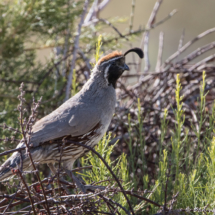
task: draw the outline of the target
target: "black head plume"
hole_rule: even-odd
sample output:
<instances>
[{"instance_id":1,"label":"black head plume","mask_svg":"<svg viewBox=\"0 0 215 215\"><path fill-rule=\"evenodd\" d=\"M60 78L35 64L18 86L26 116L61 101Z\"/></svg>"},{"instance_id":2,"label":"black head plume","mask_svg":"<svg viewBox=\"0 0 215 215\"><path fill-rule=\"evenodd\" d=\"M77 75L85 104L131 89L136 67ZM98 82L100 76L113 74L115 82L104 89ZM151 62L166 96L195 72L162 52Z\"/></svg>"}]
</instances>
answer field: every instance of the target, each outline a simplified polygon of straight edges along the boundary
<instances>
[{"instance_id":1,"label":"black head plume","mask_svg":"<svg viewBox=\"0 0 215 215\"><path fill-rule=\"evenodd\" d=\"M136 52L134 53L138 54L139 57L142 58L144 57L144 53L143 53L142 49L138 48L133 48L131 49L130 49L124 53L124 57L125 56L129 53L132 52Z\"/></svg>"}]
</instances>

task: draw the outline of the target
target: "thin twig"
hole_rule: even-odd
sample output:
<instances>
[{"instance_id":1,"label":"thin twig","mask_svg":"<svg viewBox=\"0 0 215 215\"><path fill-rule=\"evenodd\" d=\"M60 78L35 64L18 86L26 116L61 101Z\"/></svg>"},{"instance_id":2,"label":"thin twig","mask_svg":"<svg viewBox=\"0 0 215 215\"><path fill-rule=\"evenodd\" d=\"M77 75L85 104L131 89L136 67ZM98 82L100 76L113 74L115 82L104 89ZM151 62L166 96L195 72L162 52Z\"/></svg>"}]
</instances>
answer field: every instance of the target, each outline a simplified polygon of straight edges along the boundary
<instances>
[{"instance_id":1,"label":"thin twig","mask_svg":"<svg viewBox=\"0 0 215 215\"><path fill-rule=\"evenodd\" d=\"M29 199L31 203L31 205L35 215L36 215L36 211L34 206L34 202L31 196L29 188L24 179L22 175L22 174L18 168L16 171L15 169L16 172L19 176L27 191L29 198Z\"/></svg>"},{"instance_id":2,"label":"thin twig","mask_svg":"<svg viewBox=\"0 0 215 215\"><path fill-rule=\"evenodd\" d=\"M36 175L42 189L44 197L46 204L47 213L50 214L49 207L47 200L47 199L44 188L43 186L38 172L32 157L29 146L30 140L30 135L26 136L28 130L28 133L31 133L32 126L28 126L32 123L33 119L36 115L35 115L36 113L35 112L39 105L39 103L34 107L32 109L32 113L26 125L26 129L24 132L23 114L22 106L23 104L23 97L24 93L23 88L23 84L21 84L20 89L21 94L19 98L20 100L20 104L19 108L20 114L20 124L23 138L26 148L26 153L30 159L32 165L34 170L36 171ZM40 101L42 99L41 97ZM34 106L34 103L33 104Z\"/></svg>"},{"instance_id":3,"label":"thin twig","mask_svg":"<svg viewBox=\"0 0 215 215\"><path fill-rule=\"evenodd\" d=\"M5 209L3 213L4 214L5 214L7 210L13 202L16 198L17 200L16 196L18 191L18 188L15 193L14 193L10 202ZM10 197L5 197L8 198ZM3 196L4 196L4 195L3 194Z\"/></svg>"},{"instance_id":4,"label":"thin twig","mask_svg":"<svg viewBox=\"0 0 215 215\"><path fill-rule=\"evenodd\" d=\"M163 206L149 199L142 196L136 195L138 194L133 193L133 191L126 191L128 190L124 191L125 193L135 197L137 198L145 201L158 207L162 207ZM121 190L117 190L119 192L123 192ZM114 191L109 191L112 192Z\"/></svg>"},{"instance_id":5,"label":"thin twig","mask_svg":"<svg viewBox=\"0 0 215 215\"><path fill-rule=\"evenodd\" d=\"M105 19L101 19L100 17L99 21L101 21L105 23L114 29L119 35L121 37L127 40L128 41L129 40L125 35L121 34L121 32L111 23L107 20Z\"/></svg>"},{"instance_id":6,"label":"thin twig","mask_svg":"<svg viewBox=\"0 0 215 215\"><path fill-rule=\"evenodd\" d=\"M90 0L85 0L85 1L82 14L81 15L81 19L78 26L78 29L74 44L73 52L73 56L71 64L71 66L66 87L65 100L65 101L69 99L71 91L71 86L73 73L74 67L75 69L76 56L79 46L79 39L81 34L81 30L84 20L84 19L87 9L89 1Z\"/></svg>"}]
</instances>

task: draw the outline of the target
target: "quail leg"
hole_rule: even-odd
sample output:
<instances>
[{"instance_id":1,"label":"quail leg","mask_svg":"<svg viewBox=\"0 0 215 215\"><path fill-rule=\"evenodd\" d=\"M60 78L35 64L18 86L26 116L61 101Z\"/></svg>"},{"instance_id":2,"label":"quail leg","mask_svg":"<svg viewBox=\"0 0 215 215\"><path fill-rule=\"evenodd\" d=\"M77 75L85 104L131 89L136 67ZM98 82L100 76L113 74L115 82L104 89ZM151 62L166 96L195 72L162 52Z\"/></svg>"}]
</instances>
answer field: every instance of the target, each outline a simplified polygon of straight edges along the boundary
<instances>
[{"instance_id":1,"label":"quail leg","mask_svg":"<svg viewBox=\"0 0 215 215\"><path fill-rule=\"evenodd\" d=\"M57 172L55 167L53 163L48 163L50 164L47 164L51 171L54 176ZM65 184L62 184L63 187L67 194L71 194L70 193L68 189ZM69 183L67 181L63 179L63 176L62 178L61 176L60 181L65 182Z\"/></svg>"},{"instance_id":2,"label":"quail leg","mask_svg":"<svg viewBox=\"0 0 215 215\"><path fill-rule=\"evenodd\" d=\"M54 176L56 173L56 169L53 164L54 163L49 163L47 164L51 171Z\"/></svg>"},{"instance_id":3,"label":"quail leg","mask_svg":"<svg viewBox=\"0 0 215 215\"><path fill-rule=\"evenodd\" d=\"M103 190L107 187L103 186L99 186L87 185L83 185L79 180L72 172L72 171L69 170L64 168L64 169L68 176L69 176L73 179L76 184L79 189L80 187L80 189L83 193L87 193L87 191L95 191L97 189Z\"/></svg>"}]
</instances>

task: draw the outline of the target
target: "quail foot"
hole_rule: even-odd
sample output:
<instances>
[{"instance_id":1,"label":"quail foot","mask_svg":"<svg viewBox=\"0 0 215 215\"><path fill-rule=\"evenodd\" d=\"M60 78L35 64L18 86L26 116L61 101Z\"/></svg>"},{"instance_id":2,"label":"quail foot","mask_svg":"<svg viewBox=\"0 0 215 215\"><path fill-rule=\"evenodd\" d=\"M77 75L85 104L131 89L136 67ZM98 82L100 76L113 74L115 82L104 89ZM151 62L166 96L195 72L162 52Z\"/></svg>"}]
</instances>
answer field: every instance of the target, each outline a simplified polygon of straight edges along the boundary
<instances>
[{"instance_id":1,"label":"quail foot","mask_svg":"<svg viewBox=\"0 0 215 215\"><path fill-rule=\"evenodd\" d=\"M65 144L61 155L58 144L53 142L61 141L66 137L73 141L82 143L92 147L96 145L106 132L113 116L116 102L116 92L115 94L116 83L125 70L129 70L129 68L125 62L125 56L132 51L139 55L140 58L143 58L143 53L141 49L137 48L129 49L124 55L121 52L115 51L101 58L95 66L91 74L90 78L79 92L74 96L65 102L58 108L34 124L30 138L30 144L35 147L31 149L32 159L39 164L46 163L54 173L55 169L54 164L61 160L63 168L69 174L73 167L75 160L87 153L88 149L72 144ZM0 168L0 181L13 177L11 169L17 168L20 163L20 154L16 152L4 162ZM23 170L31 169L31 163L29 158L24 149L22 152L23 164ZM18 145L17 148L25 146L23 139ZM76 183L78 184L76 177L73 177ZM42 143L48 143L45 145L39 145Z\"/></svg>"}]
</instances>

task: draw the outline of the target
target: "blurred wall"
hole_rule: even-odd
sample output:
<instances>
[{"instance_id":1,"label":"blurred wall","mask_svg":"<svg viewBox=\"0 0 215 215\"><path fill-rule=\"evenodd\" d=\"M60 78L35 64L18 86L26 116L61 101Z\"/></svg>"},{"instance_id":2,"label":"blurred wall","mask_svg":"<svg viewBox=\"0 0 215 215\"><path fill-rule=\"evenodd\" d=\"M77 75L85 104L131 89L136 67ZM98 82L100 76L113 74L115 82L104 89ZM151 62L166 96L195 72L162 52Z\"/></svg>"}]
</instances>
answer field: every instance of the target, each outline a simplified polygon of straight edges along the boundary
<instances>
[{"instance_id":1,"label":"blurred wall","mask_svg":"<svg viewBox=\"0 0 215 215\"><path fill-rule=\"evenodd\" d=\"M215 27L215 0L163 0L157 16L156 22L162 19L168 15L173 9L177 9L179 11L173 17L150 32L149 51L149 56L151 60L152 68L153 69L156 62L158 46L158 42L159 32L162 31L164 32L164 47L163 60L164 60L173 53L177 50L179 41L184 28L185 32L184 44L202 32L208 29ZM101 12L100 17L107 19L115 16L124 17L128 17L127 23L123 24L118 24L117 26L123 33L128 32L128 26L130 17L131 9L131 4L132 0L111 0L105 9ZM141 26L145 26L150 15L156 0L136 0L134 15L134 24L133 30L137 29ZM189 53L199 47L213 41L215 38L215 33L212 33L197 42L193 45L184 54L180 55L183 56ZM133 42L133 46L139 46L141 41L141 37L137 37ZM202 58L207 56L215 52L213 49L212 51L205 54ZM123 49L126 50L127 46ZM113 31L114 35L116 33ZM199 60L200 58L195 59Z\"/></svg>"}]
</instances>

